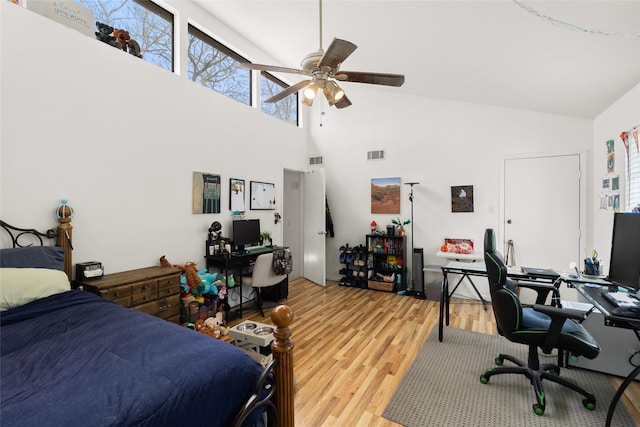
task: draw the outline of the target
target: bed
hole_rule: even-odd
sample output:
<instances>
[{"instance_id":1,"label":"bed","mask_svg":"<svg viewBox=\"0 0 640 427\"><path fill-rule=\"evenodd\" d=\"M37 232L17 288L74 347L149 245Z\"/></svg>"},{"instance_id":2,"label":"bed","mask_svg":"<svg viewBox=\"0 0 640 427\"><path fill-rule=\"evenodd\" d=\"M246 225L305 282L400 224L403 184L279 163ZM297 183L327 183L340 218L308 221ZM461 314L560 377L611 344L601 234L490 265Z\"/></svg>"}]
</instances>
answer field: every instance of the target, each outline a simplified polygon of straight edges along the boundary
<instances>
[{"instance_id":1,"label":"bed","mask_svg":"<svg viewBox=\"0 0 640 427\"><path fill-rule=\"evenodd\" d=\"M135 425L140 426L293 426L291 342L289 325L293 318L288 306L279 306L271 315L276 327L272 348L274 360L265 368L242 349L222 341L138 311L126 308L88 292L69 289L70 271L64 271L71 244L70 234L67 229L62 239L69 247L43 246L21 247L12 235L14 248L0 250L0 401L2 426L33 425L87 426ZM22 231L3 222L1 227Z\"/></svg>"}]
</instances>

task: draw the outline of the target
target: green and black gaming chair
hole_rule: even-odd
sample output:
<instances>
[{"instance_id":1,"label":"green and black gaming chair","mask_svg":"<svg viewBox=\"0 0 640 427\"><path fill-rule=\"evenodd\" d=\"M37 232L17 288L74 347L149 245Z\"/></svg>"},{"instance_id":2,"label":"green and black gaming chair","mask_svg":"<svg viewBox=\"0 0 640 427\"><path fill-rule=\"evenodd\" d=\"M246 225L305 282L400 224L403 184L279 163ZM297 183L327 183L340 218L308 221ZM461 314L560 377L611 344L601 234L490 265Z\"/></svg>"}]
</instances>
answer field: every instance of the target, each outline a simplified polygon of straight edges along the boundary
<instances>
[{"instance_id":1,"label":"green and black gaming chair","mask_svg":"<svg viewBox=\"0 0 640 427\"><path fill-rule=\"evenodd\" d=\"M498 374L522 374L529 379L534 388L536 399L533 409L537 415L543 415L545 408L545 396L542 384L543 379L555 382L582 394L585 398L582 402L587 409L594 410L596 401L593 394L570 381L560 376L560 366L556 364L539 364L538 347L546 354L550 354L553 349L569 352L573 355L593 359L599 354L600 348L597 342L576 320L584 320L585 315L582 311L565 309L536 303L533 307L523 307L520 302L513 283L507 276L507 270L501 254L496 249L494 229L487 229L485 233L485 247L484 256L489 283L493 309L499 333L510 341L528 346L528 359L526 363L510 355L500 354L495 360L496 368L491 368L481 375L480 380L486 385L491 377ZM505 360L512 362L517 366L502 366Z\"/></svg>"}]
</instances>

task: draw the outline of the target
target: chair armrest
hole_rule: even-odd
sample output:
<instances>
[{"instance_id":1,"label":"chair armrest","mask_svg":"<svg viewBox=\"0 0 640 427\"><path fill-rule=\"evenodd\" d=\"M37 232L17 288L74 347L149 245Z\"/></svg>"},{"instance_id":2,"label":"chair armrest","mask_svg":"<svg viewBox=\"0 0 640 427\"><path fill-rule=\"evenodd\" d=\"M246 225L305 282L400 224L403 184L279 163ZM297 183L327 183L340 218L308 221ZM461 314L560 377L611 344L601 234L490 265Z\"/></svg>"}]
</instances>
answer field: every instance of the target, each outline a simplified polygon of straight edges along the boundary
<instances>
[{"instance_id":1,"label":"chair armrest","mask_svg":"<svg viewBox=\"0 0 640 427\"><path fill-rule=\"evenodd\" d=\"M533 307L535 311L537 311L546 314L552 318L552 322L556 318L563 320L568 318L580 321L586 320L586 313L583 311L573 309L561 308L545 305L539 304L535 304Z\"/></svg>"},{"instance_id":2,"label":"chair armrest","mask_svg":"<svg viewBox=\"0 0 640 427\"><path fill-rule=\"evenodd\" d=\"M534 310L548 315L551 319L551 323L549 327L549 331L542 347L543 352L547 354L550 353L553 348L557 348L558 340L564 324L567 319L582 321L586 318L586 313L582 311L573 309L566 309L538 304L533 305Z\"/></svg>"},{"instance_id":3,"label":"chair armrest","mask_svg":"<svg viewBox=\"0 0 640 427\"><path fill-rule=\"evenodd\" d=\"M547 298L550 292L555 293L558 289L554 285L550 284L546 284L527 282L518 281L517 283L518 287L520 287L534 290L537 293L536 304L544 305Z\"/></svg>"}]
</instances>

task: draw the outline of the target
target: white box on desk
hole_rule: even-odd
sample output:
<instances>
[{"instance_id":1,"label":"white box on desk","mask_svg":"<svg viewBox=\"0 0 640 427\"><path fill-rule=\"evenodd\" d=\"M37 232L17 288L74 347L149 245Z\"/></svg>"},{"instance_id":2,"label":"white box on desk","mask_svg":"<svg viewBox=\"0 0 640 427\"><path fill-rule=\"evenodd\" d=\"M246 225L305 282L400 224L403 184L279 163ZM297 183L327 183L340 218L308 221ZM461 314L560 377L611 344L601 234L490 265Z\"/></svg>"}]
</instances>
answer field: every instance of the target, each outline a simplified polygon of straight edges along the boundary
<instances>
[{"instance_id":1,"label":"white box on desk","mask_svg":"<svg viewBox=\"0 0 640 427\"><path fill-rule=\"evenodd\" d=\"M601 348L600 354L594 359L589 359L581 357L576 361L569 359L568 363L569 367L578 367L622 377L628 376L635 367L628 362L633 353L637 353L632 360L640 364L640 346L640 342L635 335L632 330L604 325L604 315L596 309L586 317L588 318L581 324L595 339L599 344ZM592 305L588 303L569 301L562 301L562 307L586 312L591 309Z\"/></svg>"}]
</instances>

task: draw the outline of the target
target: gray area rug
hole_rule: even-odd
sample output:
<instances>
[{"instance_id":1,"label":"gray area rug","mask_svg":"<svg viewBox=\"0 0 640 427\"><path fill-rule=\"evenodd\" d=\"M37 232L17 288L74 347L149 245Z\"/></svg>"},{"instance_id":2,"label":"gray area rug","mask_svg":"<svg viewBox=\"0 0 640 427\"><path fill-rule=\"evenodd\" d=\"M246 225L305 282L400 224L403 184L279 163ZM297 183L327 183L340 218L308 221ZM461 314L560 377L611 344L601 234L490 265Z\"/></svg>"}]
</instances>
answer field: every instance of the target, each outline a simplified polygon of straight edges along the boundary
<instances>
[{"instance_id":1,"label":"gray area rug","mask_svg":"<svg viewBox=\"0 0 640 427\"><path fill-rule=\"evenodd\" d=\"M504 338L449 327L445 329L443 342L438 342L438 328L436 324L381 415L388 419L408 427L429 426L592 426L601 427L605 425L607 411L615 390L606 375L576 368L561 370L561 375L571 379L592 392L596 397L596 409L590 412L582 404L583 395L551 382L544 381L543 385L547 399L545 413L540 417L531 410L535 400L533 389L525 375L504 374L493 376L487 385L480 383L480 375L487 369L495 366L494 359L501 352L526 360L527 346L512 343ZM635 426L623 404L618 403L611 426ZM542 363L553 363L556 358L545 356L540 359Z\"/></svg>"}]
</instances>

